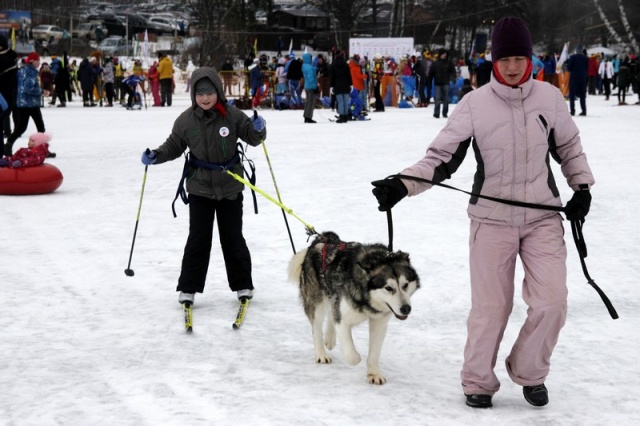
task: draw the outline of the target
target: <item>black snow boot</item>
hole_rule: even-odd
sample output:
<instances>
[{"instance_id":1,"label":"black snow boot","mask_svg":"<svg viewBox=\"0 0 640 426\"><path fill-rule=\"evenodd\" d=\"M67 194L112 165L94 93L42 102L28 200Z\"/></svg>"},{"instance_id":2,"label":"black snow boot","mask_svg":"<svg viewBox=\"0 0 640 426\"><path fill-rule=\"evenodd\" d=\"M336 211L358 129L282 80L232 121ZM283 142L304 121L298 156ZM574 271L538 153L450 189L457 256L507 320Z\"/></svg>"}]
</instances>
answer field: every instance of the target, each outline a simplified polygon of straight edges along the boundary
<instances>
[{"instance_id":1,"label":"black snow boot","mask_svg":"<svg viewBox=\"0 0 640 426\"><path fill-rule=\"evenodd\" d=\"M473 408L488 408L492 407L492 396L485 394L473 394L469 395L466 395L466 405Z\"/></svg>"},{"instance_id":2,"label":"black snow boot","mask_svg":"<svg viewBox=\"0 0 640 426\"><path fill-rule=\"evenodd\" d=\"M549 403L548 391L544 383L536 386L523 386L523 393L526 401L535 406L544 406Z\"/></svg>"}]
</instances>

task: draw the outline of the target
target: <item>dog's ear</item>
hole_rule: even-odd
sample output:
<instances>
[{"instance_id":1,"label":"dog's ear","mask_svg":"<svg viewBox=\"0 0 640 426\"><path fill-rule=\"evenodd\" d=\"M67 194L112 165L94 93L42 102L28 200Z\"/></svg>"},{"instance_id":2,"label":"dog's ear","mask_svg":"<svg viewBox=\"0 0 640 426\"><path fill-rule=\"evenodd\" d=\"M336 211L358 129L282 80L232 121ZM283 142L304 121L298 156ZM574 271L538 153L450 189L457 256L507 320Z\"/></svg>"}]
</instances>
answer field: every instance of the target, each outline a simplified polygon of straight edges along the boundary
<instances>
[{"instance_id":1,"label":"dog's ear","mask_svg":"<svg viewBox=\"0 0 640 426\"><path fill-rule=\"evenodd\" d=\"M388 254L390 260L397 261L401 261L410 262L409 254L401 251L395 251L397 252L392 252Z\"/></svg>"},{"instance_id":2,"label":"dog's ear","mask_svg":"<svg viewBox=\"0 0 640 426\"><path fill-rule=\"evenodd\" d=\"M366 254L363 258L358 261L358 265L368 273L377 267L383 264L387 261L387 251L373 251Z\"/></svg>"}]
</instances>

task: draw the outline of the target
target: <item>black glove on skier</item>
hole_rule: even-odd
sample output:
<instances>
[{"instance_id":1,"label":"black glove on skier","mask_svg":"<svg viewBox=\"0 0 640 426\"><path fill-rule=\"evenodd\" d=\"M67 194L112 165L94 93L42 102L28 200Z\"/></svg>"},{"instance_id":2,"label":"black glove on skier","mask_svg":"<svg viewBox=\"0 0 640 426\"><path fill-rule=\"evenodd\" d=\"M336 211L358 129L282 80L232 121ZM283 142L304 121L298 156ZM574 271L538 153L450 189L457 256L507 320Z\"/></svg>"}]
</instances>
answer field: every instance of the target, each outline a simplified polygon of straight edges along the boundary
<instances>
[{"instance_id":1,"label":"black glove on skier","mask_svg":"<svg viewBox=\"0 0 640 426\"><path fill-rule=\"evenodd\" d=\"M371 184L375 187L372 191L379 204L378 211L388 211L408 194L408 190L399 178L393 178L375 181Z\"/></svg>"},{"instance_id":2,"label":"black glove on skier","mask_svg":"<svg viewBox=\"0 0 640 426\"><path fill-rule=\"evenodd\" d=\"M565 215L568 220L584 220L589 211L592 197L588 189L584 189L574 192L572 198L567 203L565 207Z\"/></svg>"}]
</instances>

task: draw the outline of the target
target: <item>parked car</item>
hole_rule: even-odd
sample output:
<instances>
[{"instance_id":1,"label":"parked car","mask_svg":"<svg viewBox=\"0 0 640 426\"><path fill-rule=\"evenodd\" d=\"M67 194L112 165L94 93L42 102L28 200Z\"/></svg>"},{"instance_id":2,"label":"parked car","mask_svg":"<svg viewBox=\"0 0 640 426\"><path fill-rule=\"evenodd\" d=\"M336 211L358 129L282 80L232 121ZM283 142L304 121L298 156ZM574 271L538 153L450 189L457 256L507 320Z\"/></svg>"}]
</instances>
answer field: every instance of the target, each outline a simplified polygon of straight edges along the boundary
<instances>
[{"instance_id":1,"label":"parked car","mask_svg":"<svg viewBox=\"0 0 640 426\"><path fill-rule=\"evenodd\" d=\"M102 30L105 37L108 35L108 29L103 26L100 22L88 22L86 23L82 23L73 28L72 33L72 38L80 38L90 40L96 40L96 29L98 26L102 26Z\"/></svg>"},{"instance_id":2,"label":"parked car","mask_svg":"<svg viewBox=\"0 0 640 426\"><path fill-rule=\"evenodd\" d=\"M124 19L112 12L100 12L88 16L87 20L89 21L102 22L102 28L108 30L108 34L114 36L116 35L124 37L127 32L127 30Z\"/></svg>"},{"instance_id":3,"label":"parked car","mask_svg":"<svg viewBox=\"0 0 640 426\"><path fill-rule=\"evenodd\" d=\"M110 36L105 39L98 45L98 49L106 56L123 56L128 54L127 50L131 51L127 47L127 41L125 38L117 36Z\"/></svg>"},{"instance_id":4,"label":"parked car","mask_svg":"<svg viewBox=\"0 0 640 426\"><path fill-rule=\"evenodd\" d=\"M60 27L53 25L38 25L32 29L32 36L34 40L43 40L48 42L54 40L58 40L64 37L65 34L68 34L66 30Z\"/></svg>"},{"instance_id":5,"label":"parked car","mask_svg":"<svg viewBox=\"0 0 640 426\"><path fill-rule=\"evenodd\" d=\"M180 31L178 25L174 20L164 17L153 16L147 20L149 30L159 35L166 33L172 34L176 31Z\"/></svg>"},{"instance_id":6,"label":"parked car","mask_svg":"<svg viewBox=\"0 0 640 426\"><path fill-rule=\"evenodd\" d=\"M143 16L133 13L124 12L118 15L121 20L128 25L128 29L129 37L131 38L138 33L142 33L146 30L148 26L147 21Z\"/></svg>"}]
</instances>

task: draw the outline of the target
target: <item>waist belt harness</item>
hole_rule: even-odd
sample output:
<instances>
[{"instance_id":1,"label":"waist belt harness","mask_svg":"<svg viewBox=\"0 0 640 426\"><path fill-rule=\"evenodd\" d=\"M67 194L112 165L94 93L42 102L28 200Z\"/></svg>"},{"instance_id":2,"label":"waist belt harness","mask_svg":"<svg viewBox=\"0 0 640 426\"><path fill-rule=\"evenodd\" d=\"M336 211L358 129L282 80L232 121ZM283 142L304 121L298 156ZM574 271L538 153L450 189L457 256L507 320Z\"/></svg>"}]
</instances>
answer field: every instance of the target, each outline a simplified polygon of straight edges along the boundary
<instances>
[{"instance_id":1,"label":"waist belt harness","mask_svg":"<svg viewBox=\"0 0 640 426\"><path fill-rule=\"evenodd\" d=\"M202 168L223 173L230 171L241 161L246 160L249 165L250 173L243 167L245 173L248 177L249 182L254 186L256 181L255 168L253 161L246 158L245 152L240 143L237 143L237 153L228 161L221 163L211 163L196 158L189 152L185 154L185 162L182 174L175 197L172 203L172 210L174 217L178 217L175 210L175 203L179 196L185 205L189 203L185 182L189 175L191 168ZM258 214L257 201L255 193L252 189L255 214Z\"/></svg>"}]
</instances>

